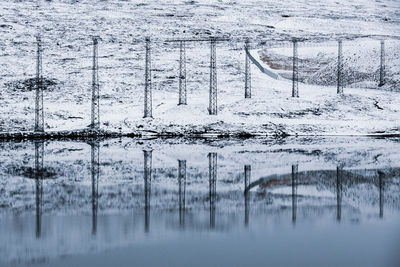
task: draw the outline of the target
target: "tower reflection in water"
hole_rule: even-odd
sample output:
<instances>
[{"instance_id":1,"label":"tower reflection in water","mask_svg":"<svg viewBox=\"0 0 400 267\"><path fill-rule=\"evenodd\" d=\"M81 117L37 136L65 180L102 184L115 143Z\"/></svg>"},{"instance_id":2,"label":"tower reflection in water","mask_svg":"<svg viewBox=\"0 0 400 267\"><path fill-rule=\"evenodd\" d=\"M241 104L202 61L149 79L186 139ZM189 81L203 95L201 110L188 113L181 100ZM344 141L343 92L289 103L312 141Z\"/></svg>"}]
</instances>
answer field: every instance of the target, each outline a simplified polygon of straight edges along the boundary
<instances>
[{"instance_id":1,"label":"tower reflection in water","mask_svg":"<svg viewBox=\"0 0 400 267\"><path fill-rule=\"evenodd\" d=\"M216 200L216 190L217 170L217 153L213 152L208 154L209 162L209 191L210 211L210 227L211 229L215 228L215 220Z\"/></svg>"},{"instance_id":2,"label":"tower reflection in water","mask_svg":"<svg viewBox=\"0 0 400 267\"><path fill-rule=\"evenodd\" d=\"M298 165L292 165L292 223L294 224L296 223L297 211L297 192L298 174Z\"/></svg>"},{"instance_id":3,"label":"tower reflection in water","mask_svg":"<svg viewBox=\"0 0 400 267\"><path fill-rule=\"evenodd\" d=\"M35 166L34 170L36 199L36 238L40 238L41 236L41 221L42 212L43 190L43 178L44 167L43 169L44 163L44 142L39 140L34 142L35 150Z\"/></svg>"},{"instance_id":4,"label":"tower reflection in water","mask_svg":"<svg viewBox=\"0 0 400 267\"><path fill-rule=\"evenodd\" d=\"M2 241L0 245L0 258L7 262L30 261L59 257L62 252L71 255L93 251L113 250L122 246L141 245L148 240L159 242L171 239L188 240L193 237L240 236L288 233L300 233L316 226L323 226L318 230L332 229L340 231L356 226L361 231L364 226L385 228L399 215L398 194L400 168L390 165L391 156L382 157L378 165L372 159L377 152L362 155L361 163L346 156L339 155L325 157L322 151L317 155L279 148L277 152L257 147L196 145L191 149L192 144L146 144L130 141L123 146L117 141L83 140L79 142L45 141L38 140L33 142L2 145L3 160L0 165L0 178L2 192L0 221ZM360 154L356 149L351 155ZM153 163L158 165L153 171ZM340 223L340 227L330 227ZM86 173L82 179L82 170Z\"/></svg>"},{"instance_id":5,"label":"tower reflection in water","mask_svg":"<svg viewBox=\"0 0 400 267\"><path fill-rule=\"evenodd\" d=\"M150 202L151 188L152 168L152 150L144 150L144 195L145 195L144 199L145 203L144 207L145 211L145 232L149 232L150 228Z\"/></svg>"},{"instance_id":6,"label":"tower reflection in water","mask_svg":"<svg viewBox=\"0 0 400 267\"><path fill-rule=\"evenodd\" d=\"M89 143L91 148L91 172L92 194L92 235L96 235L97 231L97 226L98 206L98 196L99 198L98 190L100 170L100 162L99 164L100 156L100 149L99 142L95 141L93 141Z\"/></svg>"},{"instance_id":7,"label":"tower reflection in water","mask_svg":"<svg viewBox=\"0 0 400 267\"><path fill-rule=\"evenodd\" d=\"M341 212L342 194L342 183L343 169L341 166L337 166L337 178L336 182L337 200L337 217L336 215L337 221L339 221L341 220Z\"/></svg>"},{"instance_id":8,"label":"tower reflection in water","mask_svg":"<svg viewBox=\"0 0 400 267\"><path fill-rule=\"evenodd\" d=\"M186 187L186 160L178 160L178 184L179 190L178 188L179 200L179 224L181 228L184 228L185 224L185 211L186 213L185 207Z\"/></svg>"},{"instance_id":9,"label":"tower reflection in water","mask_svg":"<svg viewBox=\"0 0 400 267\"><path fill-rule=\"evenodd\" d=\"M249 204L250 196L250 191L249 187L251 178L251 166L249 165L245 165L244 168L244 189L245 209L245 226L248 226L249 222L249 208L250 202Z\"/></svg>"},{"instance_id":10,"label":"tower reflection in water","mask_svg":"<svg viewBox=\"0 0 400 267\"><path fill-rule=\"evenodd\" d=\"M369 182L374 181L379 193L379 218L383 218L384 214L384 199L385 173L379 170L375 171L377 179L368 180L361 174L355 174L354 171L345 171L341 163L336 168L336 181L335 185L336 197L336 219L339 223L342 219L343 188L345 181L357 179ZM40 238L42 234L43 185L46 173L44 166L44 141L35 141L35 165L34 170L36 205L36 237ZM98 230L97 226L99 203L100 149L99 142L95 141L89 142L91 150L91 193L92 215L92 235L96 235ZM251 189L258 185L267 184L273 184L276 182L268 183L277 179L281 185L287 184L285 175L272 175L262 178L251 183L251 177L252 165L244 165L244 225L248 228L250 217L250 203ZM215 229L216 225L216 213L217 191L216 185L218 164L217 165L218 154L215 152L209 152L208 156L209 217L209 229ZM299 165L295 164L291 166L291 221L294 226L298 220L297 212L298 210L298 191L299 179L309 179L308 176L312 177L327 176L331 175L335 171L322 171L298 172ZM150 232L150 208L152 172L152 158L153 150L143 150L144 162L144 232ZM179 227L185 229L186 204L187 166L187 161L183 159L178 159L178 205Z\"/></svg>"}]
</instances>

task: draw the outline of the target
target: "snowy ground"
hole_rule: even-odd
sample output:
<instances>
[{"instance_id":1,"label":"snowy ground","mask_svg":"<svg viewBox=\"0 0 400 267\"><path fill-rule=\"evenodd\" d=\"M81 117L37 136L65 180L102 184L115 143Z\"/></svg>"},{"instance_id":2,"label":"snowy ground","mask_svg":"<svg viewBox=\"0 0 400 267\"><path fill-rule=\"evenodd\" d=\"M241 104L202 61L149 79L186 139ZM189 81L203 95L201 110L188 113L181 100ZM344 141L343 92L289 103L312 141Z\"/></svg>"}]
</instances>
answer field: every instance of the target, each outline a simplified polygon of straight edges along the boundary
<instances>
[{"instance_id":1,"label":"snowy ground","mask_svg":"<svg viewBox=\"0 0 400 267\"><path fill-rule=\"evenodd\" d=\"M2 53L0 71L1 82L0 99L0 131L12 131L31 130L33 126L34 93L17 90L8 84L16 81L33 77L35 72L35 35L39 27L43 35L44 45L43 66L45 76L58 82L51 91L45 93L45 114L46 130L78 129L89 125L91 62L90 35L100 35L99 55L101 91L101 122L104 129L116 131L129 132L152 130L157 132L192 133L217 132L273 134L346 134L399 133L398 114L399 101L398 93L345 88L345 96L336 96L334 87L325 87L300 84L300 99L290 99L290 82L273 80L260 73L253 65L253 99L243 100L244 90L243 74L244 62L243 43L234 41L217 46L219 116L207 116L208 98L209 44L190 44L187 50L188 67L188 106L176 106L178 96L177 91L178 51L176 47L155 41L181 36L181 31L186 30L185 37L202 37L214 34L240 39L247 36L253 38L258 48L262 49L261 40L279 39L292 36L312 38L316 41L336 36L380 35L399 36L399 3L395 1L360 1L356 3L345 1L283 1L229 1L207 2L195 1L148 1L144 3L137 1L87 1L5 2L1 3L3 21L0 28ZM142 120L143 102L144 46L143 41L145 34L153 38L153 102L154 120ZM398 67L398 54L389 59Z\"/></svg>"}]
</instances>

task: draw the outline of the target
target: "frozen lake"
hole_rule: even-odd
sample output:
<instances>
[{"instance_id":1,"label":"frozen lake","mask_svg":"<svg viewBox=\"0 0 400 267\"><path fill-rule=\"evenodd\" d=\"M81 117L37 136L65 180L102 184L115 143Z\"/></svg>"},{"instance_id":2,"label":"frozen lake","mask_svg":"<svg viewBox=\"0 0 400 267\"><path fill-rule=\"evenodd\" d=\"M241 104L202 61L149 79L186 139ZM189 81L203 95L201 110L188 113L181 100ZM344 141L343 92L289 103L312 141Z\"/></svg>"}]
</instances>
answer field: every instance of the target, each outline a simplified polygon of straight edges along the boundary
<instances>
[{"instance_id":1,"label":"frozen lake","mask_svg":"<svg viewBox=\"0 0 400 267\"><path fill-rule=\"evenodd\" d=\"M388 139L336 137L332 138L317 138L192 140L188 139L114 139L82 141L28 141L0 143L0 266L267 266L395 266L400 260L400 140L396 138Z\"/></svg>"}]
</instances>

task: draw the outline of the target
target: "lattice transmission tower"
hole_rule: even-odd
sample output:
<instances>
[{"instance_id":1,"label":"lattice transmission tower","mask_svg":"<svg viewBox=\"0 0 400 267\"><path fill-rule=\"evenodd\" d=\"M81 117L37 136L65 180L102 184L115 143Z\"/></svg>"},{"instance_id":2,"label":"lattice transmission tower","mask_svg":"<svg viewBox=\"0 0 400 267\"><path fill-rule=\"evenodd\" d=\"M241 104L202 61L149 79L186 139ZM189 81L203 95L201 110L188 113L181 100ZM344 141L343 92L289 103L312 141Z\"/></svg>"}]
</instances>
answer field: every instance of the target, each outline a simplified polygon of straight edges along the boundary
<instances>
[{"instance_id":1,"label":"lattice transmission tower","mask_svg":"<svg viewBox=\"0 0 400 267\"><path fill-rule=\"evenodd\" d=\"M216 42L229 41L230 39L223 38L217 37L209 37L211 38L199 39L170 39L165 41L166 43L175 42L180 42L180 55L179 88L179 100L178 105L181 104L186 103L186 91L186 53L185 44L189 42L209 42L211 50L210 57L210 75L209 106L207 110L210 115L217 115L217 79L216 56Z\"/></svg>"},{"instance_id":2,"label":"lattice transmission tower","mask_svg":"<svg viewBox=\"0 0 400 267\"><path fill-rule=\"evenodd\" d=\"M91 107L91 122L90 127L93 129L99 129L100 127L100 122L99 101L99 84L98 63L98 39L97 37L93 37L93 48L92 69L92 86Z\"/></svg>"},{"instance_id":3,"label":"lattice transmission tower","mask_svg":"<svg viewBox=\"0 0 400 267\"><path fill-rule=\"evenodd\" d=\"M246 39L245 46L245 98L251 98L251 64L249 56L249 41L250 40Z\"/></svg>"},{"instance_id":4,"label":"lattice transmission tower","mask_svg":"<svg viewBox=\"0 0 400 267\"><path fill-rule=\"evenodd\" d=\"M37 132L44 132L44 119L43 96L43 82L42 55L42 44L41 37L42 36L38 35L36 36L37 44L36 69L36 73L35 104L35 124L34 131Z\"/></svg>"},{"instance_id":5,"label":"lattice transmission tower","mask_svg":"<svg viewBox=\"0 0 400 267\"><path fill-rule=\"evenodd\" d=\"M216 40L215 38L211 38L210 43L210 51L210 78L209 99L209 108L208 110L210 115L217 115L217 78L216 57Z\"/></svg>"},{"instance_id":6,"label":"lattice transmission tower","mask_svg":"<svg viewBox=\"0 0 400 267\"><path fill-rule=\"evenodd\" d=\"M292 97L299 97L299 92L298 83L299 79L298 64L298 43L296 39L293 39L293 65L292 84Z\"/></svg>"},{"instance_id":7,"label":"lattice transmission tower","mask_svg":"<svg viewBox=\"0 0 400 267\"><path fill-rule=\"evenodd\" d=\"M338 58L337 77L337 94L343 94L343 63L342 44L342 40L339 40L338 43Z\"/></svg>"},{"instance_id":8,"label":"lattice transmission tower","mask_svg":"<svg viewBox=\"0 0 400 267\"><path fill-rule=\"evenodd\" d=\"M385 45L384 40L381 40L380 59L380 71L379 86L383 86L385 83Z\"/></svg>"},{"instance_id":9,"label":"lattice transmission tower","mask_svg":"<svg viewBox=\"0 0 400 267\"><path fill-rule=\"evenodd\" d=\"M148 36L145 40L145 80L144 101L144 118L152 118L152 93L151 72L151 42L149 37Z\"/></svg>"},{"instance_id":10,"label":"lattice transmission tower","mask_svg":"<svg viewBox=\"0 0 400 267\"><path fill-rule=\"evenodd\" d=\"M186 68L186 42L181 40L179 43L180 47L179 71L179 101L178 105L186 105L187 103L187 95Z\"/></svg>"}]
</instances>

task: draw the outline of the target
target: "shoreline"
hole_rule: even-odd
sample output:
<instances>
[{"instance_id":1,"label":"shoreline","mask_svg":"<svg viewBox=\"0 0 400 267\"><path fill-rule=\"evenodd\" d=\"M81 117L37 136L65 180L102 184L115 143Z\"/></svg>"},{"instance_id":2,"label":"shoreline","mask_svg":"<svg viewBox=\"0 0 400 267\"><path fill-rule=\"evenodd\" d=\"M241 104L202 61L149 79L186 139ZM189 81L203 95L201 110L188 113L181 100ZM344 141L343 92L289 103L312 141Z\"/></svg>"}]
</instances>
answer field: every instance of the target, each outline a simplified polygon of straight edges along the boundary
<instances>
[{"instance_id":1,"label":"shoreline","mask_svg":"<svg viewBox=\"0 0 400 267\"><path fill-rule=\"evenodd\" d=\"M165 133L158 133L154 131L118 132L104 130L82 129L77 130L67 131L32 132L34 131L12 132L0 132L0 141L27 140L61 140L66 139L70 140L89 139L99 138L104 139L120 138L124 137L133 138L150 138L154 139L171 138L209 139L229 139L233 138L238 139L265 138L272 138L274 139L290 137L352 137L390 138L395 137L400 137L400 133L371 133L349 134L298 134L287 134L289 133L278 134L277 132L265 133L237 132L209 132L187 133L175 133L171 132Z\"/></svg>"}]
</instances>

